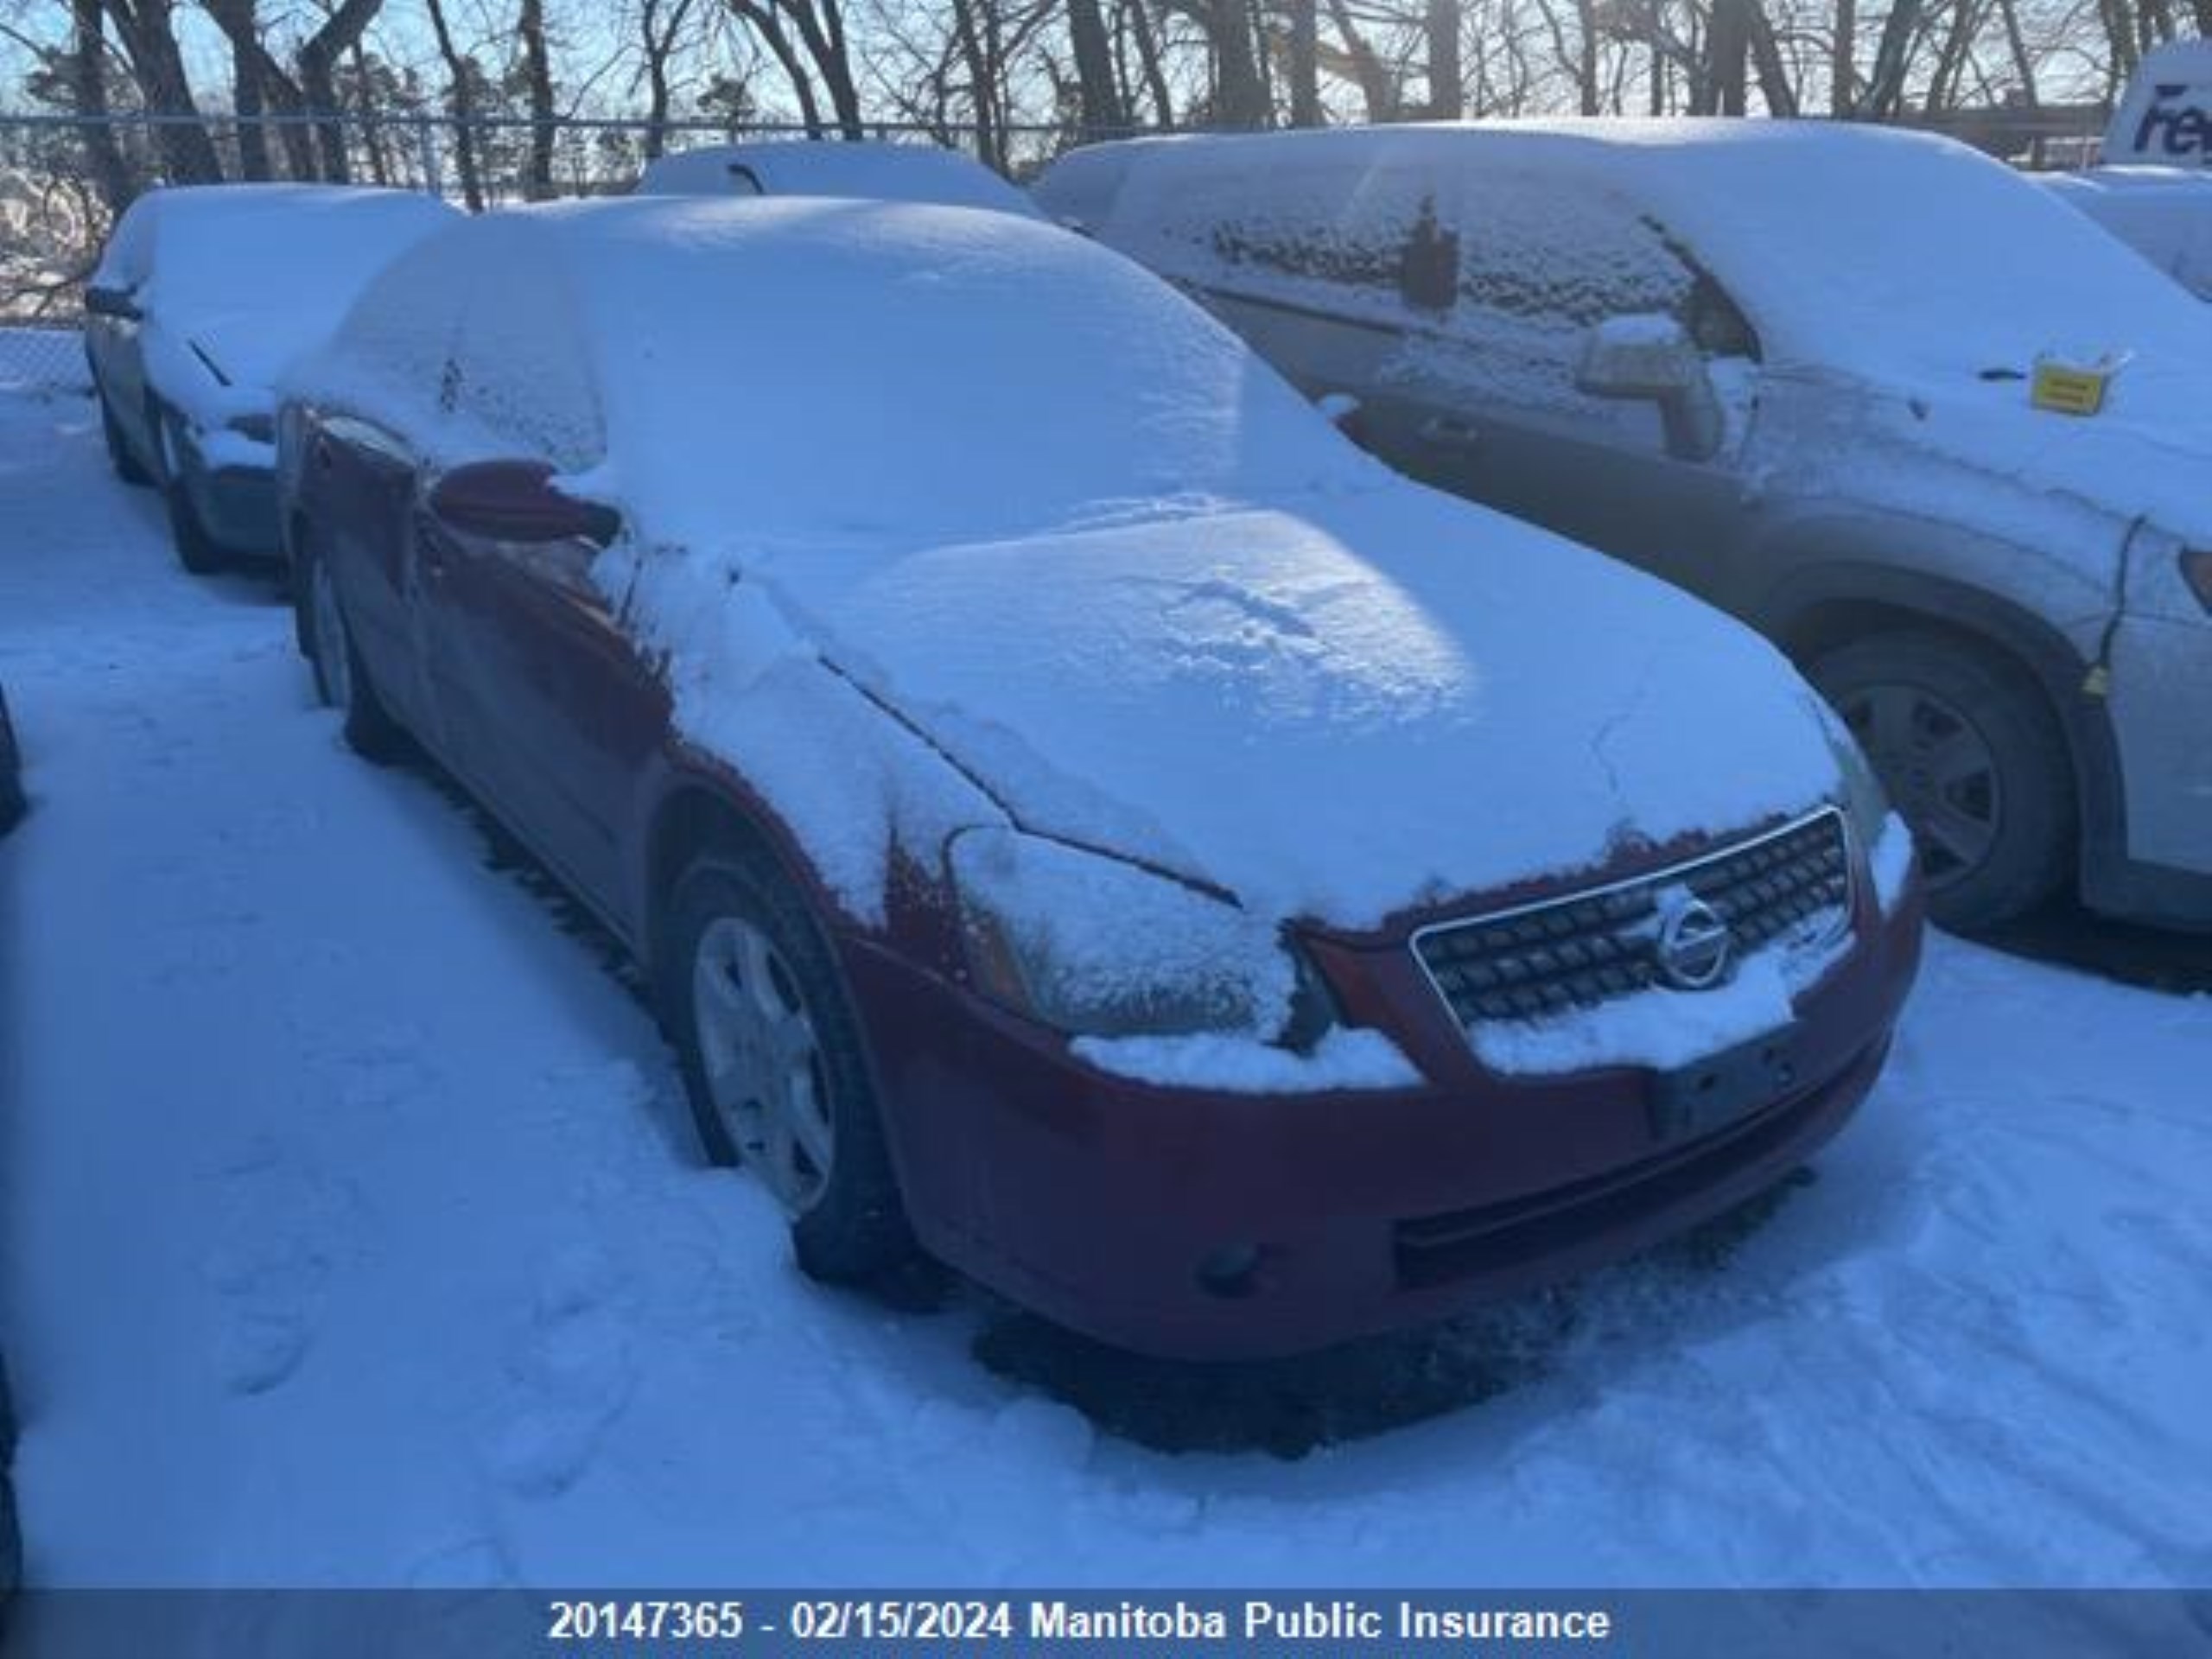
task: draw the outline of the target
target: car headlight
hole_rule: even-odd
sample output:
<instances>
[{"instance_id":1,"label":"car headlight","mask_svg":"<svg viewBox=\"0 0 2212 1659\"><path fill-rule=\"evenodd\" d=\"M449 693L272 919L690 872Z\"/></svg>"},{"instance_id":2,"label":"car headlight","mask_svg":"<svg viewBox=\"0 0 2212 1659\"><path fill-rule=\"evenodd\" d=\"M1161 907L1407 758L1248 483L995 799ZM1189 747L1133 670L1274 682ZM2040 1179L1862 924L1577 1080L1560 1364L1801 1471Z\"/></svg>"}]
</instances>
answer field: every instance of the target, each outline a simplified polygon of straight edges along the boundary
<instances>
[{"instance_id":1,"label":"car headlight","mask_svg":"<svg viewBox=\"0 0 2212 1659\"><path fill-rule=\"evenodd\" d=\"M954 837L946 854L968 966L976 985L995 1000L1066 1033L1101 1037L1232 1033L1306 1047L1334 1022L1325 990L1278 927L1226 899L1122 859L1011 830L979 827Z\"/></svg>"},{"instance_id":2,"label":"car headlight","mask_svg":"<svg viewBox=\"0 0 2212 1659\"><path fill-rule=\"evenodd\" d=\"M1870 853L1884 831L1891 808L1883 785L1849 729L1824 701L1815 697L1809 700L1820 721L1840 779L1837 804L1843 809L1853 837L1862 855Z\"/></svg>"}]
</instances>

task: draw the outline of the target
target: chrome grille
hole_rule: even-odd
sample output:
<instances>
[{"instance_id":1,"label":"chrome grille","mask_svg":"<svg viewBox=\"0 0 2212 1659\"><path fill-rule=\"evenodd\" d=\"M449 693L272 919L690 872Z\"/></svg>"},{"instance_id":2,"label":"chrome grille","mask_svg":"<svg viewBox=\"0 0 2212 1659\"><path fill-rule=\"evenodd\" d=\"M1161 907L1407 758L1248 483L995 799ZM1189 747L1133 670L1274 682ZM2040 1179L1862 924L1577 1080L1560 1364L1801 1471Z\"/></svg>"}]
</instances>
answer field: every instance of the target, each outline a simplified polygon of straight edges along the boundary
<instances>
[{"instance_id":1,"label":"chrome grille","mask_svg":"<svg viewBox=\"0 0 2212 1659\"><path fill-rule=\"evenodd\" d=\"M1788 938L1810 949L1836 938L1847 925L1850 883L1847 842L1841 814L1831 807L1774 831L1705 856L1618 883L1484 916L1422 928L1412 939L1416 957L1461 1025L1536 1018L1596 1005L1662 982L1656 956L1662 892L1684 887L1727 922L1737 960Z\"/></svg>"}]
</instances>

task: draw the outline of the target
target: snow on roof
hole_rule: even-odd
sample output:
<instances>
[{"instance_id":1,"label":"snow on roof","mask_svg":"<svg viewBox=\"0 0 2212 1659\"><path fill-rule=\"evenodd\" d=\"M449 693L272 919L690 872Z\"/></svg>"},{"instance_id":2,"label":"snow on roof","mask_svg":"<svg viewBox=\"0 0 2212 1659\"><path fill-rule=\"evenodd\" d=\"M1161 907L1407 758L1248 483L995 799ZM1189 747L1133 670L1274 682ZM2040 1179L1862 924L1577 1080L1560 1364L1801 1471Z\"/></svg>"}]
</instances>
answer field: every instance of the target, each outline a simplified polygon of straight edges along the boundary
<instances>
[{"instance_id":1,"label":"snow on roof","mask_svg":"<svg viewBox=\"0 0 2212 1659\"><path fill-rule=\"evenodd\" d=\"M1724 283L1756 322L1769 357L1856 367L1885 378L1972 375L1992 368L2026 369L2039 352L2128 348L2195 363L2212 359L2212 320L2004 164L1940 137L1852 124L1787 120L1612 120L1444 124L1141 141L1148 200L1172 197L1179 174L1249 154L1253 195L1298 188L1299 161L1344 157L1430 162L1440 177L1478 166L1498 175L1538 167L1550 183L1625 191ZM1134 189L1124 188L1116 213L1150 211ZM1056 196L1050 175L1038 193L1049 209Z\"/></svg>"},{"instance_id":2,"label":"snow on roof","mask_svg":"<svg viewBox=\"0 0 2212 1659\"><path fill-rule=\"evenodd\" d=\"M571 346L588 354L601 406L566 423L604 432L603 477L646 537L689 545L779 537L868 538L1022 531L1172 495L1236 494L1366 479L1373 469L1229 332L1125 259L1034 220L950 207L803 199L747 202L639 196L496 213L456 226L405 263L347 322L321 384L377 378L397 340L435 327L438 297L495 281L545 315L533 338L547 360L540 404L558 403L551 359ZM454 432L460 448L486 441Z\"/></svg>"},{"instance_id":3,"label":"snow on roof","mask_svg":"<svg viewBox=\"0 0 2212 1659\"><path fill-rule=\"evenodd\" d=\"M663 156L647 165L636 189L641 194L797 195L913 201L995 210L1027 217L1041 216L1027 195L998 175L967 156L931 145L873 142L792 140L709 147Z\"/></svg>"},{"instance_id":4,"label":"snow on roof","mask_svg":"<svg viewBox=\"0 0 2212 1659\"><path fill-rule=\"evenodd\" d=\"M385 263L428 232L458 217L454 210L425 194L359 187L271 184L174 188L154 191L135 201L108 246L94 283L133 289L150 323L200 343L236 385L267 385L295 354L321 340Z\"/></svg>"}]
</instances>

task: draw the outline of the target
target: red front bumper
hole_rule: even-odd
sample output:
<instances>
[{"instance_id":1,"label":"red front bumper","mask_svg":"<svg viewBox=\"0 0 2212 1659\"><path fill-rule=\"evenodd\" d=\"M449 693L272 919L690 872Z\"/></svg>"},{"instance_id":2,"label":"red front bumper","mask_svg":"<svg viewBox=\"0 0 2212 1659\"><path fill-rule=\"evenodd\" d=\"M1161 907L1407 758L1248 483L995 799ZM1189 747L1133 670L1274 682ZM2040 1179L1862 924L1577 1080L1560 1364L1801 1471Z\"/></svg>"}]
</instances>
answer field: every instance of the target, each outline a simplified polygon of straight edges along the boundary
<instances>
[{"instance_id":1,"label":"red front bumper","mask_svg":"<svg viewBox=\"0 0 2212 1659\"><path fill-rule=\"evenodd\" d=\"M1021 1305L1117 1345L1168 1357L1221 1359L1288 1354L1370 1332L1427 1322L1626 1255L1726 1210L1782 1178L1839 1128L1873 1084L1918 959L1921 922L1917 892L1886 919L1862 908L1859 945L1798 1007L1797 1089L1697 1141L1666 1144L1654 1135L1645 1071L1618 1068L1539 1081L1484 1072L1405 950L1327 950L1324 966L1353 1016L1387 1029L1426 1074L1423 1086L1388 1092L1257 1096L1158 1088L1103 1073L1073 1058L1062 1038L1018 1020L864 941L846 942L844 962L871 1039L887 1125L915 1230L932 1252ZM1202 1283L1201 1264L1225 1248L1257 1246L1258 1268L1230 1288Z\"/></svg>"}]
</instances>

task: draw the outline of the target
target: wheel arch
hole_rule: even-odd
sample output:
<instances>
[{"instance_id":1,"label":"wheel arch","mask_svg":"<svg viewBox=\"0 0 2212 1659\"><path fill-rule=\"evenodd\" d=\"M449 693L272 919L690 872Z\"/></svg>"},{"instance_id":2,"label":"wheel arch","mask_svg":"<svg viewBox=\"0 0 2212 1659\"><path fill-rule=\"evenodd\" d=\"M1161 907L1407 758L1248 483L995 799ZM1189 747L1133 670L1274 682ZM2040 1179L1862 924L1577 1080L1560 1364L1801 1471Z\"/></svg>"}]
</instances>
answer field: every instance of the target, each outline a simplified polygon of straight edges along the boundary
<instances>
[{"instance_id":1,"label":"wheel arch","mask_svg":"<svg viewBox=\"0 0 2212 1659\"><path fill-rule=\"evenodd\" d=\"M2077 802L2077 880L2126 854L2125 799L2116 742L2106 702L2088 690L2093 664L2056 626L2013 601L1980 587L1922 572L1879 565L1837 563L1801 571L1762 607L1758 624L1802 671L1825 652L1853 639L1905 629L1943 635L1999 660L2026 677L2063 736Z\"/></svg>"},{"instance_id":2,"label":"wheel arch","mask_svg":"<svg viewBox=\"0 0 2212 1659\"><path fill-rule=\"evenodd\" d=\"M759 803L734 798L731 790L702 776L679 774L660 798L651 816L645 837L640 885L633 912L638 918L638 950L651 983L659 984L664 931L676 882L702 850L716 847L786 881L801 899L827 942L832 931L827 920L835 912L811 868L785 830Z\"/></svg>"}]
</instances>

